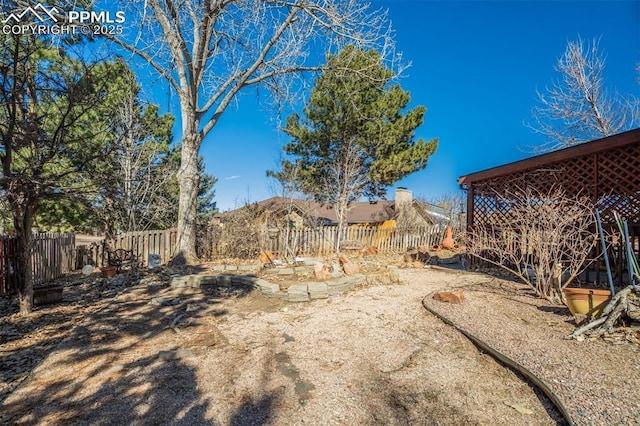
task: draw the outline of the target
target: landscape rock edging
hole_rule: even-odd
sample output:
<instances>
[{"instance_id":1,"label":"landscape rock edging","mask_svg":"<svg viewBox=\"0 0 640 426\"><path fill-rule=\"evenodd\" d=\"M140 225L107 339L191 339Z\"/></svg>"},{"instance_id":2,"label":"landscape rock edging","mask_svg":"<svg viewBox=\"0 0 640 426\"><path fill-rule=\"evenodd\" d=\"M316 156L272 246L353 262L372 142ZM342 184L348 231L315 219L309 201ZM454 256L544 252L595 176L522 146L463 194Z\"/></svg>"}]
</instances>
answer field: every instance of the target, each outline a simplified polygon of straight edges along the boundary
<instances>
[{"instance_id":1,"label":"landscape rock edging","mask_svg":"<svg viewBox=\"0 0 640 426\"><path fill-rule=\"evenodd\" d=\"M227 286L231 283L251 286L265 296L277 298L291 302L304 302L326 298L347 292L357 285L368 283L389 284L398 283L399 279L397 270L390 268L383 272L366 275L362 274L351 275L324 281L317 281L303 282L289 286L284 292L280 289L279 285L253 275L234 275L230 274L210 275L204 275L196 274L171 277L170 284L171 288L198 288L213 285Z\"/></svg>"}]
</instances>

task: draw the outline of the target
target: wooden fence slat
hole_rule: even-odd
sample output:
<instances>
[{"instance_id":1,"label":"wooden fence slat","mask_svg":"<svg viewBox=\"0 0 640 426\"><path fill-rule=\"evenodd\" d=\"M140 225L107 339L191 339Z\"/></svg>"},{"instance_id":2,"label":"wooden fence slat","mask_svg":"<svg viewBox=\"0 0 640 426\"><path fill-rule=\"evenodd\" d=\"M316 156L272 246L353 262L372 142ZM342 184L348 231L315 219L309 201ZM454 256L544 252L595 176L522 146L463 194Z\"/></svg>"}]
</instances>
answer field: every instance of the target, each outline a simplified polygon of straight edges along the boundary
<instances>
[{"instance_id":1,"label":"wooden fence slat","mask_svg":"<svg viewBox=\"0 0 640 426\"><path fill-rule=\"evenodd\" d=\"M70 234L55 233L51 234L39 233L33 235L32 240L31 253L32 273L35 287L41 286L64 275L74 269L75 243L75 236ZM11 294L17 292L17 239L13 237L1 237L0 242L0 295Z\"/></svg>"},{"instance_id":2,"label":"wooden fence slat","mask_svg":"<svg viewBox=\"0 0 640 426\"><path fill-rule=\"evenodd\" d=\"M373 246L377 248L379 253L403 252L423 246L432 247L440 241L442 231L436 226L426 227L413 231L404 231L392 228L366 227L351 227L344 229L340 237L337 233L337 226L327 226L315 228L292 228L287 232L280 232L276 238L265 238L263 249L275 253L283 254L288 240L289 247L294 250L296 255L324 256L334 254L336 241L351 241L359 243L362 248Z\"/></svg>"}]
</instances>

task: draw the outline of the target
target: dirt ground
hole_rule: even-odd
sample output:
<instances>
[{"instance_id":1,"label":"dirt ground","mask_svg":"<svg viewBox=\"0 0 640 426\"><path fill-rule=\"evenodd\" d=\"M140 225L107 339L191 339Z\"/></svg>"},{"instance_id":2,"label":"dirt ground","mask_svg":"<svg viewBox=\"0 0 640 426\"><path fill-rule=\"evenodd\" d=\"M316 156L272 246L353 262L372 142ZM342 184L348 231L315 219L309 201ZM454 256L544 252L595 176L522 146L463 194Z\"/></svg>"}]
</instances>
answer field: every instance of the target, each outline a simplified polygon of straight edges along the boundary
<instances>
[{"instance_id":1,"label":"dirt ground","mask_svg":"<svg viewBox=\"0 0 640 426\"><path fill-rule=\"evenodd\" d=\"M245 286L211 287L200 290L172 290L168 284L168 272L145 276L138 285L116 287L102 279L70 277L62 303L38 308L30 318L17 317L15 303L4 299L0 305L2 381L0 391L0 424L190 424L223 425L380 424L453 425L466 424L523 425L555 425L562 419L545 397L535 391L526 381L475 348L464 336L422 308L421 300L432 291L464 287L468 297L461 306L431 301L455 316L457 311L464 325L496 323L507 333L521 321L520 315L497 315L490 303L521 309L522 300L532 301L516 284L483 275L423 269L399 269L401 284L358 288L348 293L307 303L292 304L263 297ZM561 317L552 309L542 310L535 301L536 314L527 318L549 344L549 333L560 339L572 330L568 313ZM570 409L580 424L598 424L603 415L595 411L583 413L580 403ZM617 416L617 424L631 424L635 411L623 412ZM571 345L577 357L586 357L589 347ZM547 355L554 360L567 358L566 348ZM501 350L528 353L525 342L516 340L517 349ZM632 345L623 345L622 357L637 353ZM559 372L559 391L567 382ZM464 313L475 312L475 319L464 319Z\"/></svg>"}]
</instances>

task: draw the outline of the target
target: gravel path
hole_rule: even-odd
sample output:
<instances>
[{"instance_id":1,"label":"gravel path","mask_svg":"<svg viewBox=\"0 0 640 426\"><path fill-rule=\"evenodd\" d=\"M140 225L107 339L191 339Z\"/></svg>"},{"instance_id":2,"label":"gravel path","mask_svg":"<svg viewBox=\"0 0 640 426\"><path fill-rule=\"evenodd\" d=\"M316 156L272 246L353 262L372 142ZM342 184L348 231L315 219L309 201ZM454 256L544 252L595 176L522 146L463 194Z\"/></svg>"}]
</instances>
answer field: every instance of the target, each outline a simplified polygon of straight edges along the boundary
<instances>
[{"instance_id":1,"label":"gravel path","mask_svg":"<svg viewBox=\"0 0 640 426\"><path fill-rule=\"evenodd\" d=\"M47 330L57 330L44 335L35 327L19 336L26 320L6 314L1 317L3 329L14 333L10 341L2 341L0 357L5 360L38 345L48 348L40 365L22 363L30 370L24 383L8 395L0 407L0 422L16 424L204 424L227 425L268 424L381 424L455 424L550 425L559 422L559 414L522 379L477 350L468 340L421 307L422 298L433 291L462 287L467 299L458 306L430 300L430 305L540 375L564 400L577 424L639 424L640 406L631 398L621 399L639 388L638 346L626 343L615 345L601 341L580 343L563 339L573 330L572 319L565 310L531 297L520 285L478 274L402 269L400 285L359 288L347 294L309 303L291 304L265 298L245 288L210 288L204 292L172 291L160 276L116 294L95 285L77 285L77 300L66 294L67 302L77 304L72 312L64 305L42 308L33 318L49 319Z\"/></svg>"}]
</instances>

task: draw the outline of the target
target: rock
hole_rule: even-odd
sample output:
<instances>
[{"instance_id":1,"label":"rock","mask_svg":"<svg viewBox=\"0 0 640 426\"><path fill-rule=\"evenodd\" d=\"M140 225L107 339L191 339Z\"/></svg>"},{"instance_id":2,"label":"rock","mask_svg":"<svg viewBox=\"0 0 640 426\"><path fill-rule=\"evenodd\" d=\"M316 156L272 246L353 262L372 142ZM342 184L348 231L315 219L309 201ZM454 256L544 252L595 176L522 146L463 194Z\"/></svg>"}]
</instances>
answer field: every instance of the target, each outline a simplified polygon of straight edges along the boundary
<instances>
[{"instance_id":1,"label":"rock","mask_svg":"<svg viewBox=\"0 0 640 426\"><path fill-rule=\"evenodd\" d=\"M217 277L213 275L203 275L205 276L200 276L200 286L213 285L217 285Z\"/></svg>"},{"instance_id":2,"label":"rock","mask_svg":"<svg viewBox=\"0 0 640 426\"><path fill-rule=\"evenodd\" d=\"M332 281L327 282L329 295L335 295L347 292L354 286L354 278L348 277L343 277L343 278L331 280Z\"/></svg>"},{"instance_id":3,"label":"rock","mask_svg":"<svg viewBox=\"0 0 640 426\"><path fill-rule=\"evenodd\" d=\"M271 295L276 293L280 291L279 285L265 280L259 279L257 279L254 283L254 284L259 292L266 295Z\"/></svg>"},{"instance_id":4,"label":"rock","mask_svg":"<svg viewBox=\"0 0 640 426\"><path fill-rule=\"evenodd\" d=\"M458 304L462 303L464 300L464 293L461 291L451 292L445 291L441 291L443 292L438 292L433 295L433 299L443 302Z\"/></svg>"},{"instance_id":5,"label":"rock","mask_svg":"<svg viewBox=\"0 0 640 426\"><path fill-rule=\"evenodd\" d=\"M173 351L161 351L157 354L159 359L164 361L175 360L194 356L194 353L188 350L180 349Z\"/></svg>"},{"instance_id":6,"label":"rock","mask_svg":"<svg viewBox=\"0 0 640 426\"><path fill-rule=\"evenodd\" d=\"M388 285L395 284L399 283L399 276L397 270L387 270L387 271L380 273L366 275L366 280L368 285Z\"/></svg>"},{"instance_id":7,"label":"rock","mask_svg":"<svg viewBox=\"0 0 640 426\"><path fill-rule=\"evenodd\" d=\"M334 262L332 266L333 270L332 271L331 276L335 278L341 277L343 274L342 269L339 263L340 262Z\"/></svg>"},{"instance_id":8,"label":"rock","mask_svg":"<svg viewBox=\"0 0 640 426\"><path fill-rule=\"evenodd\" d=\"M233 275L231 278L231 282L234 284L248 285L250 286L254 284L255 278L251 276L247 275Z\"/></svg>"},{"instance_id":9,"label":"rock","mask_svg":"<svg viewBox=\"0 0 640 426\"><path fill-rule=\"evenodd\" d=\"M106 371L110 374L124 371L126 369L125 365L121 364L118 364L114 365Z\"/></svg>"},{"instance_id":10,"label":"rock","mask_svg":"<svg viewBox=\"0 0 640 426\"><path fill-rule=\"evenodd\" d=\"M294 275L294 271L293 268L284 268L279 270L279 275Z\"/></svg>"},{"instance_id":11,"label":"rock","mask_svg":"<svg viewBox=\"0 0 640 426\"><path fill-rule=\"evenodd\" d=\"M123 274L119 274L109 279L109 285L112 287L119 287L123 286L127 283L126 280L126 276Z\"/></svg>"},{"instance_id":12,"label":"rock","mask_svg":"<svg viewBox=\"0 0 640 426\"><path fill-rule=\"evenodd\" d=\"M293 285L288 288L288 302L306 302L310 300L307 285L297 284L298 285Z\"/></svg>"},{"instance_id":13,"label":"rock","mask_svg":"<svg viewBox=\"0 0 640 426\"><path fill-rule=\"evenodd\" d=\"M217 278L217 285L224 287L227 287L231 285L232 281L232 276L230 275L218 275Z\"/></svg>"},{"instance_id":14,"label":"rock","mask_svg":"<svg viewBox=\"0 0 640 426\"><path fill-rule=\"evenodd\" d=\"M194 275L185 275L187 276L172 277L170 283L170 287L175 288L200 288L201 281L201 277Z\"/></svg>"},{"instance_id":15,"label":"rock","mask_svg":"<svg viewBox=\"0 0 640 426\"><path fill-rule=\"evenodd\" d=\"M320 262L316 262L314 266L314 273L315 279L322 280L326 280L332 277L328 270L327 266Z\"/></svg>"},{"instance_id":16,"label":"rock","mask_svg":"<svg viewBox=\"0 0 640 426\"><path fill-rule=\"evenodd\" d=\"M424 262L418 261L417 260L413 262L412 265L415 268L424 268L425 266Z\"/></svg>"},{"instance_id":17,"label":"rock","mask_svg":"<svg viewBox=\"0 0 640 426\"><path fill-rule=\"evenodd\" d=\"M280 291L267 295L266 293L265 296L276 298L284 301L288 301L288 297L289 297L288 293L281 291Z\"/></svg>"},{"instance_id":18,"label":"rock","mask_svg":"<svg viewBox=\"0 0 640 426\"><path fill-rule=\"evenodd\" d=\"M357 264L350 261L347 262L342 264L342 270L343 270L345 274L350 275L356 274L360 272L360 265Z\"/></svg>"},{"instance_id":19,"label":"rock","mask_svg":"<svg viewBox=\"0 0 640 426\"><path fill-rule=\"evenodd\" d=\"M295 274L303 274L307 272L307 268L303 266L297 266L293 268Z\"/></svg>"},{"instance_id":20,"label":"rock","mask_svg":"<svg viewBox=\"0 0 640 426\"><path fill-rule=\"evenodd\" d=\"M311 282L307 284L309 296L309 300L326 299L329 295L328 290L328 286L326 283L316 282Z\"/></svg>"},{"instance_id":21,"label":"rock","mask_svg":"<svg viewBox=\"0 0 640 426\"><path fill-rule=\"evenodd\" d=\"M363 256L371 256L376 255L378 254L378 250L377 247L373 246L370 246L362 251Z\"/></svg>"},{"instance_id":22,"label":"rock","mask_svg":"<svg viewBox=\"0 0 640 426\"><path fill-rule=\"evenodd\" d=\"M239 265L238 267L238 271L243 272L257 272L260 268L260 266L258 265Z\"/></svg>"},{"instance_id":23,"label":"rock","mask_svg":"<svg viewBox=\"0 0 640 426\"><path fill-rule=\"evenodd\" d=\"M276 256L270 251L262 251L260 257L260 262L264 264L264 263L271 262L275 259L276 259Z\"/></svg>"},{"instance_id":24,"label":"rock","mask_svg":"<svg viewBox=\"0 0 640 426\"><path fill-rule=\"evenodd\" d=\"M163 297L155 297L157 298L152 298L150 302L149 303L162 306L170 306L175 304L179 302L175 299Z\"/></svg>"}]
</instances>

